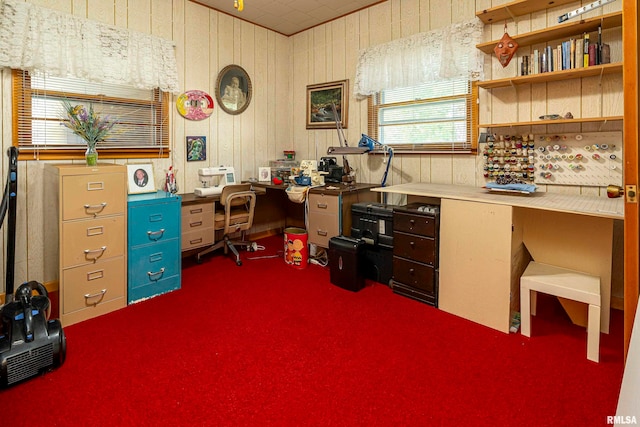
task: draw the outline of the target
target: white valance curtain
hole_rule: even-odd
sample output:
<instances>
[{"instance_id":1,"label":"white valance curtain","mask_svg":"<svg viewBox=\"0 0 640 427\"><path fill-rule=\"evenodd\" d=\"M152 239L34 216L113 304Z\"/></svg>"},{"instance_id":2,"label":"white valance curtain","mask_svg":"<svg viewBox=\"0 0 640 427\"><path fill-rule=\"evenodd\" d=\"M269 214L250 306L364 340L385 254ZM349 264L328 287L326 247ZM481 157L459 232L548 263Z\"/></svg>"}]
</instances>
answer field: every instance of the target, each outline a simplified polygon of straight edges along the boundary
<instances>
[{"instance_id":1,"label":"white valance curtain","mask_svg":"<svg viewBox=\"0 0 640 427\"><path fill-rule=\"evenodd\" d=\"M483 76L483 55L475 46L482 40L483 22L477 18L473 20L457 23L444 28L418 34L361 50L357 66L354 90L355 96L368 96L386 89L414 86L427 82L449 80L455 78L466 78L470 80L481 80Z\"/></svg>"},{"instance_id":2,"label":"white valance curtain","mask_svg":"<svg viewBox=\"0 0 640 427\"><path fill-rule=\"evenodd\" d=\"M0 66L60 77L72 77L94 82L119 84L146 89L159 88L170 93L179 93L177 67L173 42L149 35L100 23L38 6L19 0L3 0L0 4Z\"/></svg>"}]
</instances>

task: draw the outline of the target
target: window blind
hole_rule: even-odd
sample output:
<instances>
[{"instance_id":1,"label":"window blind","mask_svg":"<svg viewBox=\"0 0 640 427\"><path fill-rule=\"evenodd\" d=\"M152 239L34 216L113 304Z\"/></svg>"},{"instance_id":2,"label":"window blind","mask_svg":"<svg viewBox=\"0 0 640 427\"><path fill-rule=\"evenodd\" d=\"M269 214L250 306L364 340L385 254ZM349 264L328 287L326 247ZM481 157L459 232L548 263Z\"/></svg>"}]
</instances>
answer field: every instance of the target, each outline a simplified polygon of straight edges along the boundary
<instances>
[{"instance_id":1,"label":"window blind","mask_svg":"<svg viewBox=\"0 0 640 427\"><path fill-rule=\"evenodd\" d=\"M63 158L86 148L86 142L63 125L64 117L63 101L75 105L92 106L96 113L117 123L104 141L99 142L97 146L101 157L129 157L133 154L167 156L169 148L169 98L167 94L157 89L149 90L114 84L87 82L79 79L32 75L25 71L13 70L13 89L14 145L18 146L21 154L31 153L33 158L51 158L56 155Z\"/></svg>"},{"instance_id":2,"label":"window blind","mask_svg":"<svg viewBox=\"0 0 640 427\"><path fill-rule=\"evenodd\" d=\"M476 107L477 91L474 84L464 79L453 79L455 80L431 82L411 87L384 90L370 97L368 105L369 135L383 144L393 147L396 153L409 152L471 152L476 149L477 105Z\"/></svg>"}]
</instances>

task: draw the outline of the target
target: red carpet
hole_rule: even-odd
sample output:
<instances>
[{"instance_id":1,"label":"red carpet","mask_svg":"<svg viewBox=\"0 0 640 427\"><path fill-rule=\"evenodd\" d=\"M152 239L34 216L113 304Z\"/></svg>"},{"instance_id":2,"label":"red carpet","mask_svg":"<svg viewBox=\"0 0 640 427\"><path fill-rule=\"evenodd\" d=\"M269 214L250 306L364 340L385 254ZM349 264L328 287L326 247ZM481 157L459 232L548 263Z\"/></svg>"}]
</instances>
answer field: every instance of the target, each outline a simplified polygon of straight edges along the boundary
<instances>
[{"instance_id":1,"label":"red carpet","mask_svg":"<svg viewBox=\"0 0 640 427\"><path fill-rule=\"evenodd\" d=\"M361 292L353 293L330 284L328 269L311 264L306 270L293 270L280 258L246 259L282 250L280 236L262 240L265 252L244 253L241 268L219 251L199 266L185 260L181 290L153 298L110 314L65 328L68 341L67 361L60 369L0 392L0 426L445 426L606 426L606 415L614 415L623 371L622 315L616 311L612 312L611 334L601 336L601 363L586 360L586 332L570 322L555 299L539 296L538 316L533 319L531 340L518 334L503 334L392 293L387 286L371 282Z\"/></svg>"}]
</instances>

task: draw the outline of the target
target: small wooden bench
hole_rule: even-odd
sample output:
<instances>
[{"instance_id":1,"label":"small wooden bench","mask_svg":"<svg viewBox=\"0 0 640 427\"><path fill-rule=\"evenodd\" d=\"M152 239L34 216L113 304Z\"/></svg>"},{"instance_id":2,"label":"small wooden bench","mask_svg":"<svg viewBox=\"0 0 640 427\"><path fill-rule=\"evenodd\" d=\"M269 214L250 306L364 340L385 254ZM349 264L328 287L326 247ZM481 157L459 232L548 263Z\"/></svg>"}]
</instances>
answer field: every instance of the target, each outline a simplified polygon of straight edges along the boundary
<instances>
[{"instance_id":1,"label":"small wooden bench","mask_svg":"<svg viewBox=\"0 0 640 427\"><path fill-rule=\"evenodd\" d=\"M530 338L531 330L530 316L536 314L536 293L540 292L588 304L587 349L587 359L599 363L599 347L601 306L600 277L576 271L531 261L527 267L520 279L521 291L521 334Z\"/></svg>"}]
</instances>

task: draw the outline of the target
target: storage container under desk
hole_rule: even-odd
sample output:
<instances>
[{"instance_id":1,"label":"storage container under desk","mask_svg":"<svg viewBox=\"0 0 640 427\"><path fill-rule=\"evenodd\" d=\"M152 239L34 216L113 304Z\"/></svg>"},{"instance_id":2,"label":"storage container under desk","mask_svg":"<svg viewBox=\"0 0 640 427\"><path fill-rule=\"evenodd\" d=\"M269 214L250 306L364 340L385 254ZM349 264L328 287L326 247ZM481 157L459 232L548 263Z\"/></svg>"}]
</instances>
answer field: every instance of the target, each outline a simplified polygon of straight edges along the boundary
<instances>
[{"instance_id":1,"label":"storage container under desk","mask_svg":"<svg viewBox=\"0 0 640 427\"><path fill-rule=\"evenodd\" d=\"M394 229L393 264L393 277L392 286L395 293L415 299L437 307L438 303L438 254L439 232L439 210L438 206L419 204L411 204L394 208L393 225Z\"/></svg>"}]
</instances>

